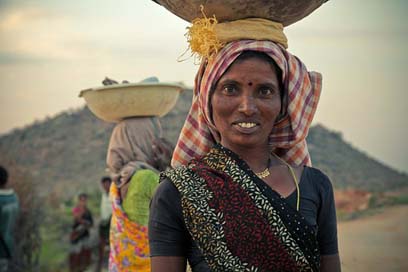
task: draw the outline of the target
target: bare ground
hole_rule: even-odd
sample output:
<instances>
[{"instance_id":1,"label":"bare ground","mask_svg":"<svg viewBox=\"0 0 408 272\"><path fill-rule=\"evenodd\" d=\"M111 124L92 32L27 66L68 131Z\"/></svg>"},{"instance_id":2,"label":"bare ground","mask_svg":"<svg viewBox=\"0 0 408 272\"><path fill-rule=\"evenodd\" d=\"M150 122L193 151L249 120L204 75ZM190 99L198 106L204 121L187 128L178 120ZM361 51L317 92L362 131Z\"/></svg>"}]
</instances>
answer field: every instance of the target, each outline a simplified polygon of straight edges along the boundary
<instances>
[{"instance_id":1,"label":"bare ground","mask_svg":"<svg viewBox=\"0 0 408 272\"><path fill-rule=\"evenodd\" d=\"M340 254L342 262L342 272L363 272L368 271L372 272L383 271L391 272L408 271L408 205L404 206L395 206L384 209L381 213L351 221L343 222L339 222L339 240Z\"/></svg>"}]
</instances>

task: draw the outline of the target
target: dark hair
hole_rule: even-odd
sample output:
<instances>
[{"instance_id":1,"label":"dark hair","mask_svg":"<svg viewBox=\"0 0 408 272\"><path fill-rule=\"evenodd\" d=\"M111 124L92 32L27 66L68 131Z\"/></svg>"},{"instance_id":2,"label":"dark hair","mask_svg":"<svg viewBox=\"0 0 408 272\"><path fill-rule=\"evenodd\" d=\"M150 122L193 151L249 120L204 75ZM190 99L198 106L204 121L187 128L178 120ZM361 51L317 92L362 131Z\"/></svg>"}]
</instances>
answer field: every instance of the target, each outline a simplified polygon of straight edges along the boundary
<instances>
[{"instance_id":1,"label":"dark hair","mask_svg":"<svg viewBox=\"0 0 408 272\"><path fill-rule=\"evenodd\" d=\"M108 176L105 176L101 178L101 183L110 182L113 180Z\"/></svg>"},{"instance_id":2,"label":"dark hair","mask_svg":"<svg viewBox=\"0 0 408 272\"><path fill-rule=\"evenodd\" d=\"M81 198L86 198L87 199L88 198L88 194L86 193L80 193L78 196L79 201Z\"/></svg>"},{"instance_id":3,"label":"dark hair","mask_svg":"<svg viewBox=\"0 0 408 272\"><path fill-rule=\"evenodd\" d=\"M0 166L0 186L4 186L7 183L8 179L8 173L6 169L2 166Z\"/></svg>"}]
</instances>

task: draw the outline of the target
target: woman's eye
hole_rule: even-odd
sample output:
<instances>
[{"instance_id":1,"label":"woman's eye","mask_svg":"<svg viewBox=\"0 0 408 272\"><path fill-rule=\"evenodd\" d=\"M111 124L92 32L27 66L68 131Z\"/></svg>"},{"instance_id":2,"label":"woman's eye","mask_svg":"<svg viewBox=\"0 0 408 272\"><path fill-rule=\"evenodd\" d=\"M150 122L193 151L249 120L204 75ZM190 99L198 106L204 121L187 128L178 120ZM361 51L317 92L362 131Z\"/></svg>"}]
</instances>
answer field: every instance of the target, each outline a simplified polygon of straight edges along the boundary
<instances>
[{"instance_id":1,"label":"woman's eye","mask_svg":"<svg viewBox=\"0 0 408 272\"><path fill-rule=\"evenodd\" d=\"M268 96L272 94L273 94L273 90L270 88L262 88L259 90L259 94L263 96Z\"/></svg>"},{"instance_id":2,"label":"woman's eye","mask_svg":"<svg viewBox=\"0 0 408 272\"><path fill-rule=\"evenodd\" d=\"M237 88L233 85L227 85L223 87L222 92L226 94L234 94L237 90Z\"/></svg>"}]
</instances>

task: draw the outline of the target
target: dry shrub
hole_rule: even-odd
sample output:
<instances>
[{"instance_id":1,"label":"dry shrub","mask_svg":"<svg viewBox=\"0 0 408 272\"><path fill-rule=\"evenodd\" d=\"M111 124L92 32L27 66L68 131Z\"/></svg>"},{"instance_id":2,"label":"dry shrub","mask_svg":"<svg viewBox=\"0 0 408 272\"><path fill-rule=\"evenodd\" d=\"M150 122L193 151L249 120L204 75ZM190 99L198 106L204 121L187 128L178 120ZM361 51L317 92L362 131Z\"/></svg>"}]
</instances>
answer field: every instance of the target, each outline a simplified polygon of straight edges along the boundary
<instances>
[{"instance_id":1,"label":"dry shrub","mask_svg":"<svg viewBox=\"0 0 408 272\"><path fill-rule=\"evenodd\" d=\"M335 196L336 206L338 210L348 213L363 211L369 208L370 200L372 196L372 193L366 191L355 189L350 188L345 190L335 190Z\"/></svg>"}]
</instances>

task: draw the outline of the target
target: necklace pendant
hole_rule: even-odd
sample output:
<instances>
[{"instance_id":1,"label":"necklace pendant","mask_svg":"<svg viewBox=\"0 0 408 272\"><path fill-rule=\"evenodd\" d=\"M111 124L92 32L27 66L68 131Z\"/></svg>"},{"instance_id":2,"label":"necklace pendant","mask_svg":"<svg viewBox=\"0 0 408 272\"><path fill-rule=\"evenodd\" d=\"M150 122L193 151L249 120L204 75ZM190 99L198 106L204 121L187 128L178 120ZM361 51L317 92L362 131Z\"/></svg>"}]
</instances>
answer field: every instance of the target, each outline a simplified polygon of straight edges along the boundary
<instances>
[{"instance_id":1,"label":"necklace pendant","mask_svg":"<svg viewBox=\"0 0 408 272\"><path fill-rule=\"evenodd\" d=\"M267 168L261 172L255 173L258 177L262 179L268 177L270 175L269 168Z\"/></svg>"}]
</instances>

